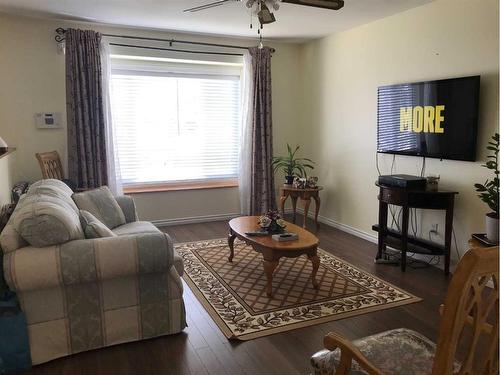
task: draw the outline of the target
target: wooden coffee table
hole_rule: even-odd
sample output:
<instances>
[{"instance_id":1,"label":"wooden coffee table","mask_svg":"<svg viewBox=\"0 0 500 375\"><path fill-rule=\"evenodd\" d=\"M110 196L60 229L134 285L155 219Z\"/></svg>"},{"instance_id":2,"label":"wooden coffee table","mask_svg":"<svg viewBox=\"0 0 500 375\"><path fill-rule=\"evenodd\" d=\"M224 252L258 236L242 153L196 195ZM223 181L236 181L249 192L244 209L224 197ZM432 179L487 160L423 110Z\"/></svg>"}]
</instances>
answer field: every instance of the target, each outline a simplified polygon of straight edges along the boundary
<instances>
[{"instance_id":1,"label":"wooden coffee table","mask_svg":"<svg viewBox=\"0 0 500 375\"><path fill-rule=\"evenodd\" d=\"M230 250L228 261L232 262L234 255L234 242L236 237L252 246L255 251L262 254L263 258L263 265L267 280L266 292L268 297L272 297L272 286L273 274L278 264L281 257L295 258L305 254L312 263L312 285L316 290L319 286L316 276L320 263L319 257L317 256L318 238L306 230L294 224L287 222L286 231L295 233L299 236L298 240L285 242L279 242L272 239L271 235L265 236L249 236L244 233L248 232L255 231L260 229L258 225L258 216L249 216L232 219L229 223L230 231L228 238L228 242Z\"/></svg>"}]
</instances>

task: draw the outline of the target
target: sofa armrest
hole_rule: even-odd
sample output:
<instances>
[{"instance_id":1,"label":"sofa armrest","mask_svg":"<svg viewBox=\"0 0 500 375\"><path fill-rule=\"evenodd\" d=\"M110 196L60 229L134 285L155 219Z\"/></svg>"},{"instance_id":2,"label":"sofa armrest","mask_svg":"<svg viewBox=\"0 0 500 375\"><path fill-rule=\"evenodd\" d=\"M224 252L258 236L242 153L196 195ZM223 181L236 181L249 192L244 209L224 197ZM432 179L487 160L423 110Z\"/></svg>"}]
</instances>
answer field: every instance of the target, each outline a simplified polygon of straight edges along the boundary
<instances>
[{"instance_id":1,"label":"sofa armrest","mask_svg":"<svg viewBox=\"0 0 500 375\"><path fill-rule=\"evenodd\" d=\"M135 203L132 197L123 195L123 196L114 197L122 210L124 214L126 222L127 223L138 221L138 215L137 215Z\"/></svg>"},{"instance_id":2,"label":"sofa armrest","mask_svg":"<svg viewBox=\"0 0 500 375\"><path fill-rule=\"evenodd\" d=\"M148 233L136 235L71 241L62 245L43 248L26 247L4 255L4 269L6 281L12 290L22 292L88 283L99 282L117 278L169 272L174 263L173 243L168 235L164 233Z\"/></svg>"}]
</instances>

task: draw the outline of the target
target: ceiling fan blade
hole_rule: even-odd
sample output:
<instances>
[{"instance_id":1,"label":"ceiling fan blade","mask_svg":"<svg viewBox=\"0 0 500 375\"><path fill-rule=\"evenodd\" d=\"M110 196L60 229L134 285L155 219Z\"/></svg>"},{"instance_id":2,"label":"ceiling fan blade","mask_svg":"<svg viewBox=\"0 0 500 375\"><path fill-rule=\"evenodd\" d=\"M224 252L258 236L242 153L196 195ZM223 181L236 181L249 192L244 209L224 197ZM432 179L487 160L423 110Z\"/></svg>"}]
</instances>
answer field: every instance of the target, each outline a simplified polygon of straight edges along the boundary
<instances>
[{"instance_id":1,"label":"ceiling fan blade","mask_svg":"<svg viewBox=\"0 0 500 375\"><path fill-rule=\"evenodd\" d=\"M224 3L235 1L233 0L222 0L218 1L202 5L186 9L182 12L195 12L200 11L211 8L220 6L226 4Z\"/></svg>"},{"instance_id":2,"label":"ceiling fan blade","mask_svg":"<svg viewBox=\"0 0 500 375\"><path fill-rule=\"evenodd\" d=\"M308 6L322 8L324 9L337 10L341 9L344 5L344 1L342 0L282 0L283 3L287 3Z\"/></svg>"}]
</instances>

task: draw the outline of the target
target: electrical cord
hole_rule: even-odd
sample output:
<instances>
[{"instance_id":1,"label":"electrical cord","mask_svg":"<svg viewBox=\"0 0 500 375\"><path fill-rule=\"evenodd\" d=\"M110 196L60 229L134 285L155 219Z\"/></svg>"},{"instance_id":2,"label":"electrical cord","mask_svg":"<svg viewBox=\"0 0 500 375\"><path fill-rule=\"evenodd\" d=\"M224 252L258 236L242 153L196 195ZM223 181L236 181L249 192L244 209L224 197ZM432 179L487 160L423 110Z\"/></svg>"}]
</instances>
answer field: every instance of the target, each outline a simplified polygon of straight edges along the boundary
<instances>
[{"instance_id":1,"label":"electrical cord","mask_svg":"<svg viewBox=\"0 0 500 375\"><path fill-rule=\"evenodd\" d=\"M398 231L401 231L400 223L400 219L402 211L402 209L400 206L399 211L396 215L397 207L396 209L393 205L389 205L389 210L391 214L392 220L391 224L391 228L394 228L395 225Z\"/></svg>"},{"instance_id":2,"label":"electrical cord","mask_svg":"<svg viewBox=\"0 0 500 375\"><path fill-rule=\"evenodd\" d=\"M397 215L396 224L398 231L402 232L401 231L401 226L400 228L402 210L402 206L401 208L400 206L399 211Z\"/></svg>"},{"instance_id":3,"label":"electrical cord","mask_svg":"<svg viewBox=\"0 0 500 375\"><path fill-rule=\"evenodd\" d=\"M418 231L418 220L417 209L415 208L414 207L413 211L415 227L411 229L413 229L413 233L415 237L417 237Z\"/></svg>"},{"instance_id":4,"label":"electrical cord","mask_svg":"<svg viewBox=\"0 0 500 375\"><path fill-rule=\"evenodd\" d=\"M416 228L416 224L414 218L414 214L413 216L414 209L410 208L409 212L409 216L410 226L412 232L414 236L415 238L416 236L417 231Z\"/></svg>"},{"instance_id":5,"label":"electrical cord","mask_svg":"<svg viewBox=\"0 0 500 375\"><path fill-rule=\"evenodd\" d=\"M426 157L424 156L423 158L421 171L420 176L420 177L424 177L426 166Z\"/></svg>"},{"instance_id":6,"label":"electrical cord","mask_svg":"<svg viewBox=\"0 0 500 375\"><path fill-rule=\"evenodd\" d=\"M420 269L427 268L432 266L434 267L440 264L441 261L440 256L434 255L428 260L415 259L416 253L407 253L407 266L413 269ZM386 250L385 256L387 260L401 263L401 254L397 253L387 252Z\"/></svg>"},{"instance_id":7,"label":"electrical cord","mask_svg":"<svg viewBox=\"0 0 500 375\"><path fill-rule=\"evenodd\" d=\"M376 167L378 172L378 176L381 176L381 172L379 166L379 154L380 153L376 152Z\"/></svg>"},{"instance_id":8,"label":"electrical cord","mask_svg":"<svg viewBox=\"0 0 500 375\"><path fill-rule=\"evenodd\" d=\"M454 240L456 255L457 253L457 260L460 260L460 254L458 248L457 241L454 228L452 230L452 235Z\"/></svg>"},{"instance_id":9,"label":"electrical cord","mask_svg":"<svg viewBox=\"0 0 500 375\"><path fill-rule=\"evenodd\" d=\"M455 247L455 251L457 256L457 260L461 259L460 258L460 252L459 252L457 240L454 228L452 228L452 235ZM432 234L434 233L433 230L429 230L428 235L429 240L432 241ZM439 264L440 262L436 263Z\"/></svg>"},{"instance_id":10,"label":"electrical cord","mask_svg":"<svg viewBox=\"0 0 500 375\"><path fill-rule=\"evenodd\" d=\"M379 154L377 151L376 156L376 167L378 174L378 176L380 176L382 175L379 164ZM395 166L395 162L396 156L394 153L393 158L391 165L391 176L393 173L394 168Z\"/></svg>"},{"instance_id":11,"label":"electrical cord","mask_svg":"<svg viewBox=\"0 0 500 375\"><path fill-rule=\"evenodd\" d=\"M413 269L420 269L427 268L432 266L436 266L440 264L440 257L435 255L430 258L430 259L426 261L410 257L411 261L407 265ZM436 261L434 260L437 259Z\"/></svg>"}]
</instances>

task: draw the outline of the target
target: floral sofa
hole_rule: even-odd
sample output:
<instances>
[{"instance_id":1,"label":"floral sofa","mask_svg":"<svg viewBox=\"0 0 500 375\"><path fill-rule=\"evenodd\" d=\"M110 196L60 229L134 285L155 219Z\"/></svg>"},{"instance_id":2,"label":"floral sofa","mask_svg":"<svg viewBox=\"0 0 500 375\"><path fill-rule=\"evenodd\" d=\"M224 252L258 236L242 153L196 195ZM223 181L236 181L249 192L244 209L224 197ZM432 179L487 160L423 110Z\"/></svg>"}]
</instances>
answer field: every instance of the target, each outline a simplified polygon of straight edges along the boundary
<instances>
[{"instance_id":1,"label":"floral sofa","mask_svg":"<svg viewBox=\"0 0 500 375\"><path fill-rule=\"evenodd\" d=\"M183 272L182 260L174 251L171 239L149 222L138 221L133 200L127 196L113 198L106 187L87 196L83 193L74 194L65 184L57 180L42 180L32 185L29 190L21 199L0 236L0 245L3 252L4 276L10 289L16 292L27 320L32 362L37 364L70 354L116 344L180 332L186 327L181 276ZM101 238L86 238L87 231L82 226L80 204L105 222L109 233Z\"/></svg>"}]
</instances>

